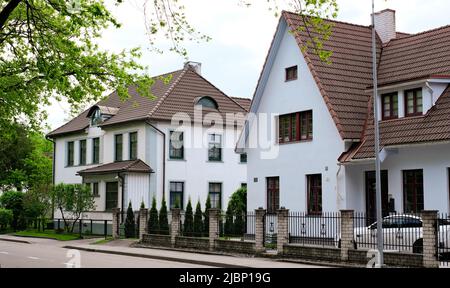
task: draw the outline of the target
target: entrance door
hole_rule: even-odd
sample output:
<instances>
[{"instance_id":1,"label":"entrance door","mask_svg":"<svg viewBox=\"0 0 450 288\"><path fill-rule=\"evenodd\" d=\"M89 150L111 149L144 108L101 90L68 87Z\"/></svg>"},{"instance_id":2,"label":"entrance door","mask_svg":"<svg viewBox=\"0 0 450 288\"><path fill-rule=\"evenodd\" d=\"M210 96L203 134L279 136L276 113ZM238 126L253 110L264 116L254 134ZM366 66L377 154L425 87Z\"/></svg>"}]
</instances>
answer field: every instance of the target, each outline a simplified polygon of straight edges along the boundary
<instances>
[{"instance_id":1,"label":"entrance door","mask_svg":"<svg viewBox=\"0 0 450 288\"><path fill-rule=\"evenodd\" d=\"M105 210L108 211L112 210L113 208L117 208L118 204L118 182L107 182L106 185L106 205Z\"/></svg>"},{"instance_id":2,"label":"entrance door","mask_svg":"<svg viewBox=\"0 0 450 288\"><path fill-rule=\"evenodd\" d=\"M366 224L370 224L376 221L376 176L375 171L367 171L366 174L366 210L368 222L370 222ZM384 169L381 173L381 183L382 205L382 213L383 217L387 216L389 215L388 202L388 172Z\"/></svg>"}]
</instances>

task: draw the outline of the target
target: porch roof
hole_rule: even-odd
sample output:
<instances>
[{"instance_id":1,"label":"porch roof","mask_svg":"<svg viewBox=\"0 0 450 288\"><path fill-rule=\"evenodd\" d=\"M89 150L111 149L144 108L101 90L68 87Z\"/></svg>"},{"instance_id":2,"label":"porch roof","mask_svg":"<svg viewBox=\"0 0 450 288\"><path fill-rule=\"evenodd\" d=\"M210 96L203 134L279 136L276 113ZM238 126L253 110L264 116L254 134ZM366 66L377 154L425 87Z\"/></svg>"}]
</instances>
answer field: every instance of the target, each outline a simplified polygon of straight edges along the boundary
<instances>
[{"instance_id":1,"label":"porch roof","mask_svg":"<svg viewBox=\"0 0 450 288\"><path fill-rule=\"evenodd\" d=\"M147 173L152 173L155 171L151 167L141 160L137 159L138 160L132 160L115 162L109 163L95 167L82 170L76 173L80 175L99 174L115 173L122 172Z\"/></svg>"}]
</instances>

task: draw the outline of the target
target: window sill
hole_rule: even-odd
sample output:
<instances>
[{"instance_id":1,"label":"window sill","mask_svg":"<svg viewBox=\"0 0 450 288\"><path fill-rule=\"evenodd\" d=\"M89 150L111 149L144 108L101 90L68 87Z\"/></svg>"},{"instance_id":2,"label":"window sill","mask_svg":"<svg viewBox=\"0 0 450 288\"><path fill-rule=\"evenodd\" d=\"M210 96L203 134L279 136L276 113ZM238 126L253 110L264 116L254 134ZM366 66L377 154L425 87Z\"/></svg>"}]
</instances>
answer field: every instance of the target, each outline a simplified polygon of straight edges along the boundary
<instances>
[{"instance_id":1,"label":"window sill","mask_svg":"<svg viewBox=\"0 0 450 288\"><path fill-rule=\"evenodd\" d=\"M242 164L245 165L249 162L238 162L238 164Z\"/></svg>"},{"instance_id":2,"label":"window sill","mask_svg":"<svg viewBox=\"0 0 450 288\"><path fill-rule=\"evenodd\" d=\"M186 162L187 160L183 158L178 159L176 158L169 158L165 161L181 162Z\"/></svg>"},{"instance_id":3,"label":"window sill","mask_svg":"<svg viewBox=\"0 0 450 288\"><path fill-rule=\"evenodd\" d=\"M225 162L221 160L215 161L217 160L208 160L205 162L210 163L223 163Z\"/></svg>"},{"instance_id":4,"label":"window sill","mask_svg":"<svg viewBox=\"0 0 450 288\"><path fill-rule=\"evenodd\" d=\"M278 142L277 144L281 146L282 145L296 144L303 143L308 143L313 142L313 139L310 139L306 140L301 140L297 141L285 142L282 143Z\"/></svg>"},{"instance_id":5,"label":"window sill","mask_svg":"<svg viewBox=\"0 0 450 288\"><path fill-rule=\"evenodd\" d=\"M64 166L64 168L73 168L86 167L96 165L100 165L103 163L93 163L89 164L75 165L73 165L67 166L69 165Z\"/></svg>"},{"instance_id":6,"label":"window sill","mask_svg":"<svg viewBox=\"0 0 450 288\"><path fill-rule=\"evenodd\" d=\"M285 83L290 82L292 82L298 80L298 78L294 78L296 79L287 79L286 78Z\"/></svg>"}]
</instances>

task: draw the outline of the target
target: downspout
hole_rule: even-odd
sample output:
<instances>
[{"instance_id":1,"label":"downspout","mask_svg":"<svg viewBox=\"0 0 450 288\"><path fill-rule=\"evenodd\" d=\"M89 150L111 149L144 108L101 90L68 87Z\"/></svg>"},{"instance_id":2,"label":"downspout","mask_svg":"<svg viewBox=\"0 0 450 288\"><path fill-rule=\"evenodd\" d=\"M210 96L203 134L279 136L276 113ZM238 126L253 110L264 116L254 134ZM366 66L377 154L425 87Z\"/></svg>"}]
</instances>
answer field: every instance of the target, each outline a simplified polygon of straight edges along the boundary
<instances>
[{"instance_id":1,"label":"downspout","mask_svg":"<svg viewBox=\"0 0 450 288\"><path fill-rule=\"evenodd\" d=\"M46 137L46 141L47 140L53 143L53 151L52 168L52 186L56 185L55 184L55 161L56 149L56 145L55 141L48 137ZM54 219L54 202L52 198L52 215L52 219Z\"/></svg>"},{"instance_id":2,"label":"downspout","mask_svg":"<svg viewBox=\"0 0 450 288\"><path fill-rule=\"evenodd\" d=\"M121 193L121 215L120 220L122 224L124 222L122 218L123 218L124 206L124 195L125 183L125 179L121 173L119 172L117 175L118 177L121 181L121 188L122 186Z\"/></svg>"},{"instance_id":3,"label":"downspout","mask_svg":"<svg viewBox=\"0 0 450 288\"><path fill-rule=\"evenodd\" d=\"M165 184L166 166L166 134L155 126L147 121L145 122L163 136L163 169L162 173L163 181L162 179L163 184L162 193L162 199L166 198L165 197L165 188L166 182Z\"/></svg>"}]
</instances>

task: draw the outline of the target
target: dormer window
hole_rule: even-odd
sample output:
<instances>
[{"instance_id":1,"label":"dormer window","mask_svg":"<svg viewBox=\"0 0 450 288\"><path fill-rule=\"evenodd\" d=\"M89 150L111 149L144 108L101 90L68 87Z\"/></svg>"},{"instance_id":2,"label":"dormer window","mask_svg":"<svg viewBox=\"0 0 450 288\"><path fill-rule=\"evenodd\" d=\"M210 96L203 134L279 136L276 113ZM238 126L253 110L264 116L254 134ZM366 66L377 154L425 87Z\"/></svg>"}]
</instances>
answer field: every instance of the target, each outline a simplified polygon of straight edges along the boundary
<instances>
[{"instance_id":1,"label":"dormer window","mask_svg":"<svg viewBox=\"0 0 450 288\"><path fill-rule=\"evenodd\" d=\"M382 119L385 120L394 119L398 118L398 94L396 91L395 93L383 94L382 97Z\"/></svg>"},{"instance_id":2,"label":"dormer window","mask_svg":"<svg viewBox=\"0 0 450 288\"><path fill-rule=\"evenodd\" d=\"M91 122L91 126L96 126L117 114L119 110L119 108L96 105L92 107L91 108L86 116L91 119L90 124Z\"/></svg>"},{"instance_id":3,"label":"dormer window","mask_svg":"<svg viewBox=\"0 0 450 288\"><path fill-rule=\"evenodd\" d=\"M423 115L423 99L422 90L423 89L419 88L417 89L409 90L405 91L405 113L406 117L419 116Z\"/></svg>"},{"instance_id":4,"label":"dormer window","mask_svg":"<svg viewBox=\"0 0 450 288\"><path fill-rule=\"evenodd\" d=\"M218 109L218 105L216 101L212 98L208 96L203 96L205 97L201 97L197 102L196 105L199 105L205 108L213 109L217 110Z\"/></svg>"},{"instance_id":5,"label":"dormer window","mask_svg":"<svg viewBox=\"0 0 450 288\"><path fill-rule=\"evenodd\" d=\"M100 109L96 109L92 115L91 118L91 126L96 126L102 122L102 117Z\"/></svg>"}]
</instances>

